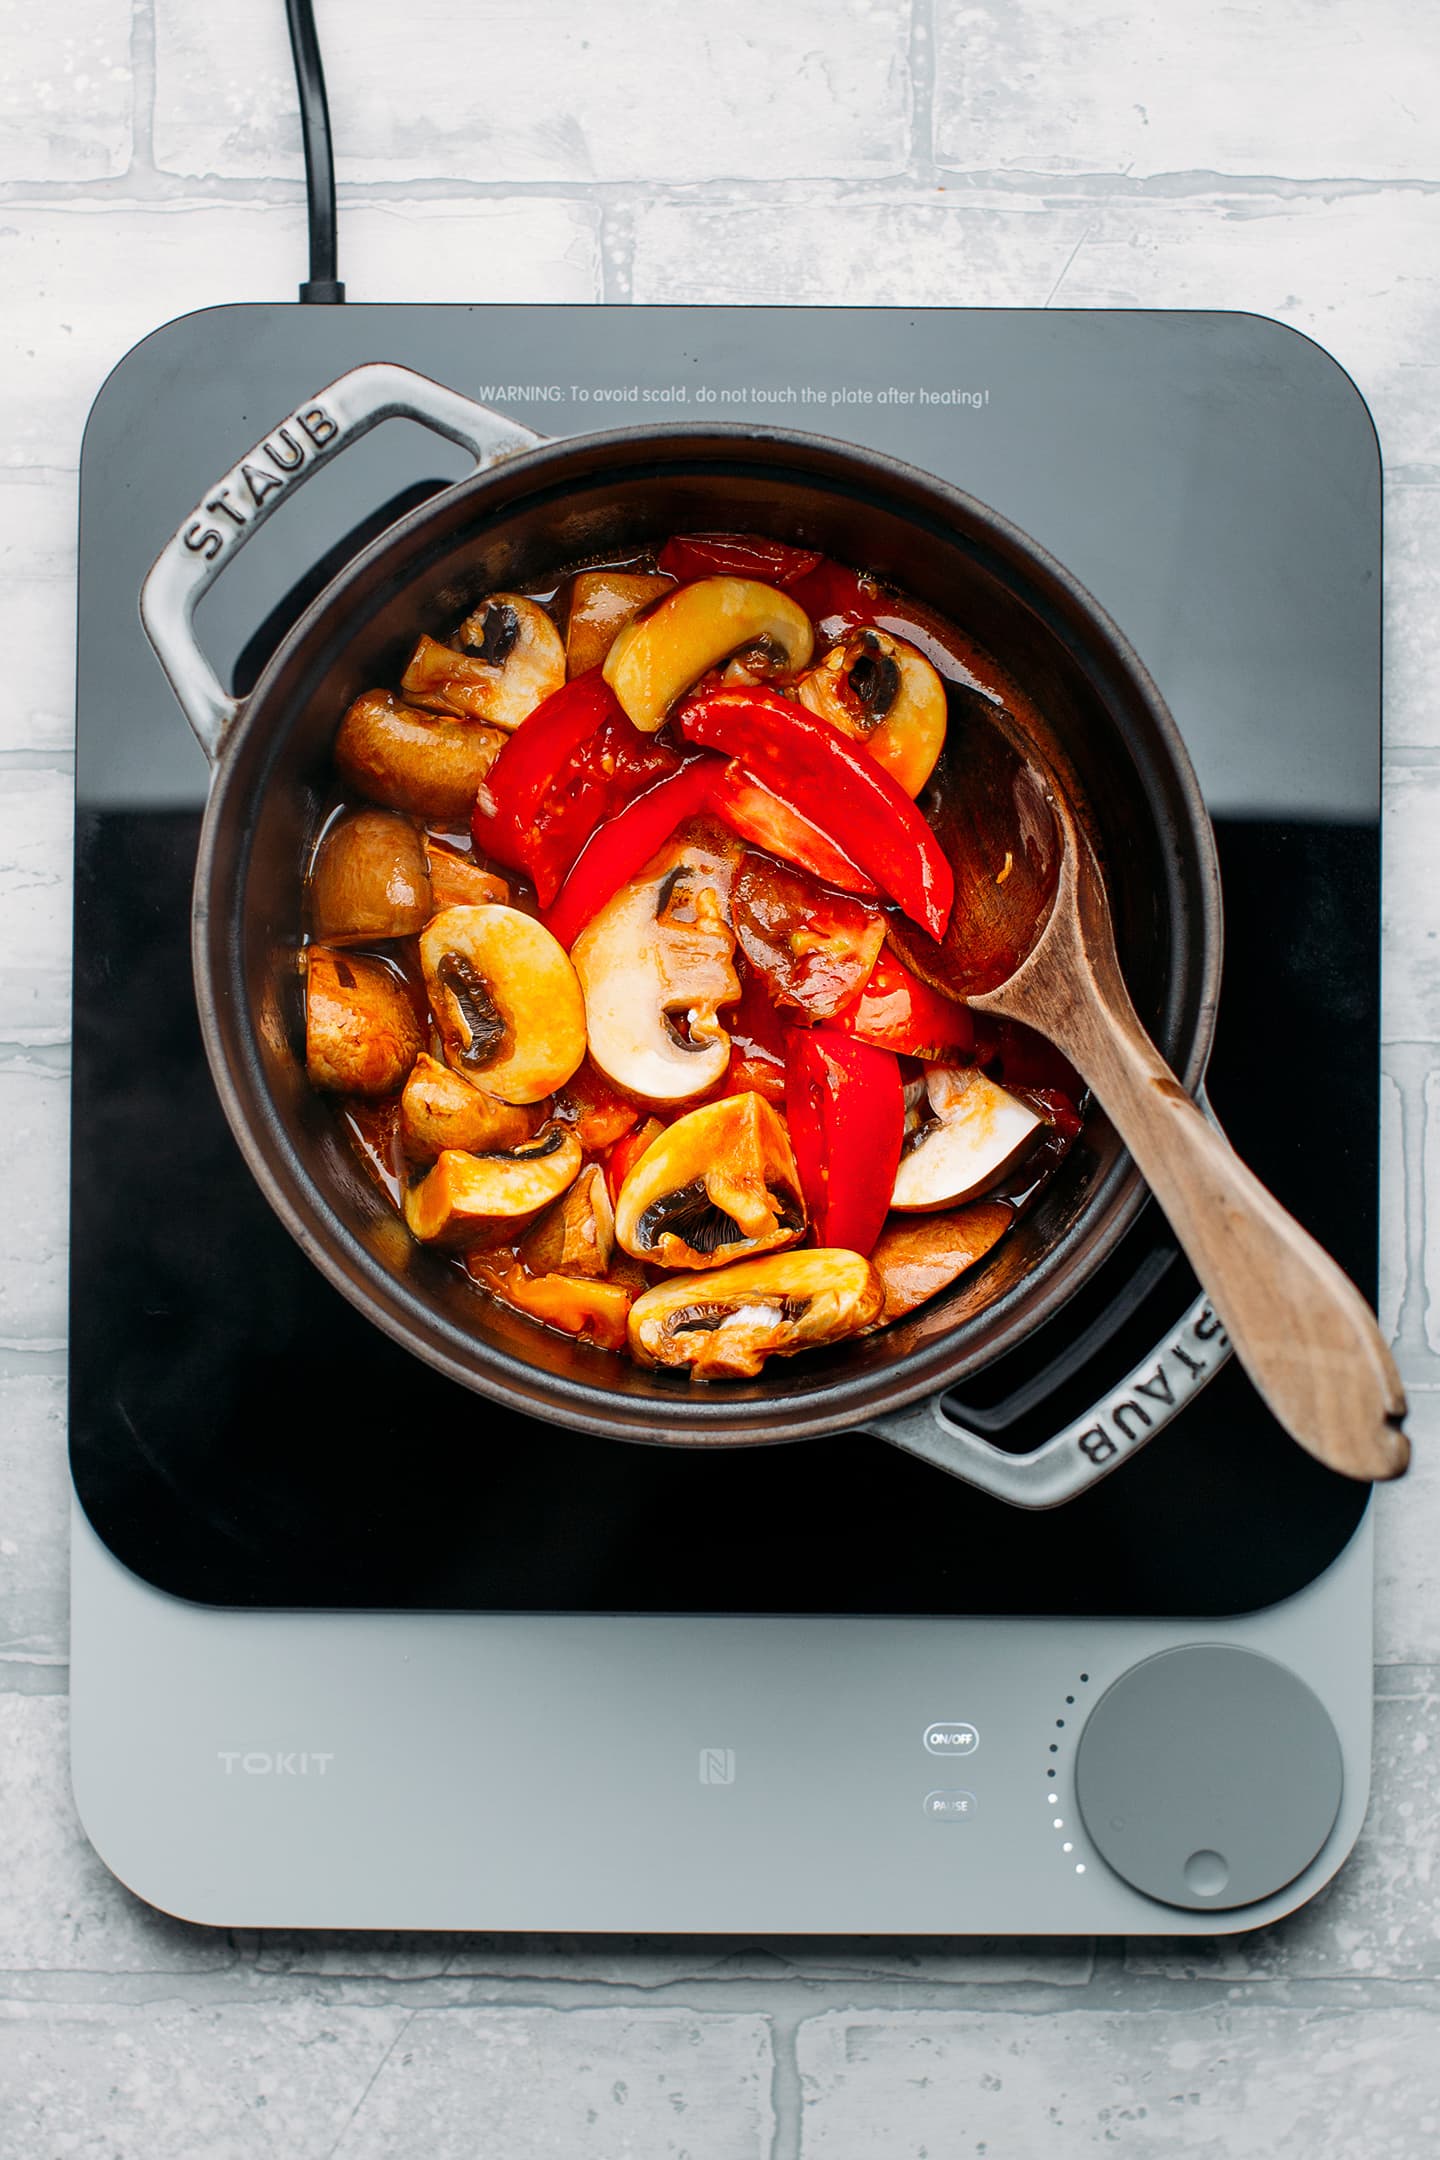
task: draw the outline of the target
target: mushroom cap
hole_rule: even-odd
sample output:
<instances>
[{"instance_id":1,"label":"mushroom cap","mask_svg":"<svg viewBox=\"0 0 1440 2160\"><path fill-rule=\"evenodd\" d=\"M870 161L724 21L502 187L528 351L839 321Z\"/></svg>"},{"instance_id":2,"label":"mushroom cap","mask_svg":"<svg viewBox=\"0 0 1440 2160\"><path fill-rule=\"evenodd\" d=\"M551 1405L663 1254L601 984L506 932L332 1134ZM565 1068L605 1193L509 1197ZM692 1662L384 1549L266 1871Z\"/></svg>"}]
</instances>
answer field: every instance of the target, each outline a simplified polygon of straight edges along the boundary
<instances>
[{"instance_id":1,"label":"mushroom cap","mask_svg":"<svg viewBox=\"0 0 1440 2160\"><path fill-rule=\"evenodd\" d=\"M423 838L408 818L384 809L361 809L330 823L316 849L310 873L311 921L317 938L330 945L387 941L417 935L431 913L431 886Z\"/></svg>"},{"instance_id":2,"label":"mushroom cap","mask_svg":"<svg viewBox=\"0 0 1440 2160\"><path fill-rule=\"evenodd\" d=\"M768 1355L788 1356L860 1333L879 1317L884 1295L879 1278L867 1259L844 1248L821 1248L751 1259L712 1273L683 1276L654 1286L637 1298L630 1311L628 1342L637 1361L648 1366L689 1366L696 1380L756 1377Z\"/></svg>"},{"instance_id":3,"label":"mushroom cap","mask_svg":"<svg viewBox=\"0 0 1440 2160\"><path fill-rule=\"evenodd\" d=\"M380 961L312 944L305 953L306 1068L311 1084L320 1089L371 1097L388 1094L400 1086L421 1048L421 1034L415 1008L405 984Z\"/></svg>"},{"instance_id":4,"label":"mushroom cap","mask_svg":"<svg viewBox=\"0 0 1440 2160\"><path fill-rule=\"evenodd\" d=\"M540 603L524 595L496 592L480 603L445 644L422 635L402 678L402 692L415 704L512 731L565 682L565 649L554 622Z\"/></svg>"},{"instance_id":5,"label":"mushroom cap","mask_svg":"<svg viewBox=\"0 0 1440 2160\"><path fill-rule=\"evenodd\" d=\"M800 1183L786 1129L776 1110L757 1093L749 1092L701 1106L662 1131L628 1171L616 1202L615 1239L630 1256L670 1268L720 1268L743 1255L765 1252L795 1243L804 1233L806 1218Z\"/></svg>"},{"instance_id":6,"label":"mushroom cap","mask_svg":"<svg viewBox=\"0 0 1440 2160\"><path fill-rule=\"evenodd\" d=\"M400 1138L406 1156L413 1162L431 1162L450 1148L475 1153L513 1149L532 1137L539 1122L539 1109L511 1105L493 1097L426 1053L420 1052L405 1083L400 1102Z\"/></svg>"},{"instance_id":7,"label":"mushroom cap","mask_svg":"<svg viewBox=\"0 0 1440 2160\"><path fill-rule=\"evenodd\" d=\"M516 909L496 903L446 908L431 919L420 940L420 958L447 1063L503 1102L521 1104L537 1102L563 1084L581 1064L586 1048L585 1005L574 967L561 946L544 926Z\"/></svg>"},{"instance_id":8,"label":"mushroom cap","mask_svg":"<svg viewBox=\"0 0 1440 2160\"><path fill-rule=\"evenodd\" d=\"M386 691L369 691L354 701L343 717L334 744L334 760L341 780L370 801L445 824L464 825L469 821L479 787L507 738L501 730L417 709Z\"/></svg>"}]
</instances>

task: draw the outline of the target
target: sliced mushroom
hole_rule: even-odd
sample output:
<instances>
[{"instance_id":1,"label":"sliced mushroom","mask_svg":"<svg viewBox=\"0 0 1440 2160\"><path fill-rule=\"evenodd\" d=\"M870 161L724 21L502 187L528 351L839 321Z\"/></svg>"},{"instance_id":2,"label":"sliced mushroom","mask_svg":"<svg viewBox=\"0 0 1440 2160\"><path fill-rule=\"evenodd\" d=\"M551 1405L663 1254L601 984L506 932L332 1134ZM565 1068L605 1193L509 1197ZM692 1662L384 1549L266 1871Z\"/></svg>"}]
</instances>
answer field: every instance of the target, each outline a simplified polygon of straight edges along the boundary
<instances>
[{"instance_id":1,"label":"sliced mushroom","mask_svg":"<svg viewBox=\"0 0 1440 2160\"><path fill-rule=\"evenodd\" d=\"M566 634L567 672L572 678L602 664L618 632L643 609L671 589L675 580L665 575L645 575L608 570L577 573L571 585Z\"/></svg>"},{"instance_id":2,"label":"sliced mushroom","mask_svg":"<svg viewBox=\"0 0 1440 2160\"><path fill-rule=\"evenodd\" d=\"M712 1274L688 1276L656 1285L637 1298L630 1312L628 1339L632 1355L645 1366L689 1367L695 1380L755 1377L769 1355L788 1356L860 1333L878 1317L884 1299L880 1279L864 1257L844 1249L819 1249L746 1261Z\"/></svg>"},{"instance_id":3,"label":"sliced mushroom","mask_svg":"<svg viewBox=\"0 0 1440 2160\"><path fill-rule=\"evenodd\" d=\"M628 1171L616 1202L616 1240L630 1256L669 1268L717 1268L742 1257L793 1245L804 1233L806 1217L798 1175L785 1126L774 1108L754 1092L715 1101L688 1113L662 1132Z\"/></svg>"},{"instance_id":4,"label":"sliced mushroom","mask_svg":"<svg viewBox=\"0 0 1440 2160\"><path fill-rule=\"evenodd\" d=\"M943 680L929 660L911 644L876 628L861 628L838 644L798 684L798 698L810 709L847 734L863 738L870 752L912 798L919 795L939 758L946 734L947 702Z\"/></svg>"},{"instance_id":5,"label":"sliced mushroom","mask_svg":"<svg viewBox=\"0 0 1440 2160\"><path fill-rule=\"evenodd\" d=\"M313 1087L371 1097L388 1094L400 1086L420 1050L422 1037L413 1002L405 985L382 962L315 945L306 952L306 1071Z\"/></svg>"},{"instance_id":6,"label":"sliced mushroom","mask_svg":"<svg viewBox=\"0 0 1440 2160\"><path fill-rule=\"evenodd\" d=\"M1012 1224L1014 1211L1002 1201L977 1201L954 1212L888 1222L869 1257L883 1285L885 1300L879 1324L886 1324L907 1314L952 1283L987 1254Z\"/></svg>"},{"instance_id":7,"label":"sliced mushroom","mask_svg":"<svg viewBox=\"0 0 1440 2160\"><path fill-rule=\"evenodd\" d=\"M385 810L363 810L347 815L326 830L315 853L310 882L312 921L316 936L332 945L383 941L417 935L432 912L431 886L421 834L407 818Z\"/></svg>"},{"instance_id":8,"label":"sliced mushroom","mask_svg":"<svg viewBox=\"0 0 1440 2160\"><path fill-rule=\"evenodd\" d=\"M613 1084L653 1102L678 1102L702 1094L722 1077L730 1055L730 1039L719 1019L719 1007L739 999L740 985L733 964L735 940L726 913L737 848L684 837L668 844L640 876L621 888L576 939L570 955L583 990L592 1061Z\"/></svg>"},{"instance_id":9,"label":"sliced mushroom","mask_svg":"<svg viewBox=\"0 0 1440 2160\"><path fill-rule=\"evenodd\" d=\"M443 1152L456 1149L476 1153L515 1149L534 1136L539 1114L532 1108L513 1106L490 1095L423 1051L416 1059L400 1099L400 1138L406 1156L413 1162L433 1162Z\"/></svg>"},{"instance_id":10,"label":"sliced mushroom","mask_svg":"<svg viewBox=\"0 0 1440 2160\"><path fill-rule=\"evenodd\" d=\"M498 905L448 907L433 918L420 939L420 956L432 1008L448 1064L506 1103L533 1103L557 1089L579 1066L586 1048L585 1008L577 975L562 947L541 924L515 909Z\"/></svg>"},{"instance_id":11,"label":"sliced mushroom","mask_svg":"<svg viewBox=\"0 0 1440 2160\"><path fill-rule=\"evenodd\" d=\"M896 1176L890 1205L897 1210L929 1213L981 1194L1031 1143L1044 1122L1038 1114L976 1069L926 1066L927 1113L907 1140Z\"/></svg>"},{"instance_id":12,"label":"sliced mushroom","mask_svg":"<svg viewBox=\"0 0 1440 2160\"><path fill-rule=\"evenodd\" d=\"M614 1252L614 1213L602 1170L594 1163L583 1170L565 1194L538 1220L521 1245L521 1257L533 1274L566 1274L594 1278L606 1275Z\"/></svg>"},{"instance_id":13,"label":"sliced mushroom","mask_svg":"<svg viewBox=\"0 0 1440 2160\"><path fill-rule=\"evenodd\" d=\"M565 649L555 624L538 602L517 594L496 593L480 603L447 644L422 636L401 680L402 691L414 704L513 730L565 681Z\"/></svg>"},{"instance_id":14,"label":"sliced mushroom","mask_svg":"<svg viewBox=\"0 0 1440 2160\"><path fill-rule=\"evenodd\" d=\"M433 912L458 905L509 904L510 887L504 877L485 869L428 836L426 842Z\"/></svg>"},{"instance_id":15,"label":"sliced mushroom","mask_svg":"<svg viewBox=\"0 0 1440 2160\"><path fill-rule=\"evenodd\" d=\"M387 691L370 691L358 698L346 712L336 737L333 756L342 781L368 799L428 820L464 827L469 820L480 785L507 738L501 730L434 714L405 704Z\"/></svg>"},{"instance_id":16,"label":"sliced mushroom","mask_svg":"<svg viewBox=\"0 0 1440 2160\"><path fill-rule=\"evenodd\" d=\"M658 730L674 702L705 673L738 652L759 644L775 648L789 672L806 666L813 650L813 631L808 617L796 602L773 587L754 580L719 575L682 586L617 634L604 663L604 675L632 722L644 731Z\"/></svg>"},{"instance_id":17,"label":"sliced mushroom","mask_svg":"<svg viewBox=\"0 0 1440 2160\"><path fill-rule=\"evenodd\" d=\"M628 1315L635 1293L634 1286L623 1282L580 1278L554 1273L531 1275L520 1263L477 1256L467 1266L471 1278L504 1303L553 1328L614 1352L625 1348Z\"/></svg>"},{"instance_id":18,"label":"sliced mushroom","mask_svg":"<svg viewBox=\"0 0 1440 2160\"><path fill-rule=\"evenodd\" d=\"M515 1150L480 1153L444 1150L429 1173L407 1190L404 1199L405 1219L413 1234L423 1242L463 1243L500 1229L513 1233L526 1227L539 1211L560 1196L577 1175L584 1159L577 1139L561 1127L554 1126Z\"/></svg>"}]
</instances>

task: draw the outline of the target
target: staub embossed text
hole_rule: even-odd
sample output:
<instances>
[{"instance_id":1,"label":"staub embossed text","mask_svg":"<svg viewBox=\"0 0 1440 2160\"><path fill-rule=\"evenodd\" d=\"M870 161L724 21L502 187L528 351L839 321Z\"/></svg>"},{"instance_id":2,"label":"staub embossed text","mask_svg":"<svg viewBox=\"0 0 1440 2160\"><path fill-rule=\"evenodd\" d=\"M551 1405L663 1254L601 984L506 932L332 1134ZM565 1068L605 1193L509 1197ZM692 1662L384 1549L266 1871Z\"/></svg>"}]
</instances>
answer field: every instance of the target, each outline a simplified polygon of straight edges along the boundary
<instances>
[{"instance_id":1,"label":"staub embossed text","mask_svg":"<svg viewBox=\"0 0 1440 2160\"><path fill-rule=\"evenodd\" d=\"M245 527L272 494L284 488L290 478L310 465L339 435L339 425L320 403L312 403L300 409L261 442L235 467L198 508L182 532L186 548L211 560L221 553L232 533ZM207 522L207 516L227 522Z\"/></svg>"}]
</instances>

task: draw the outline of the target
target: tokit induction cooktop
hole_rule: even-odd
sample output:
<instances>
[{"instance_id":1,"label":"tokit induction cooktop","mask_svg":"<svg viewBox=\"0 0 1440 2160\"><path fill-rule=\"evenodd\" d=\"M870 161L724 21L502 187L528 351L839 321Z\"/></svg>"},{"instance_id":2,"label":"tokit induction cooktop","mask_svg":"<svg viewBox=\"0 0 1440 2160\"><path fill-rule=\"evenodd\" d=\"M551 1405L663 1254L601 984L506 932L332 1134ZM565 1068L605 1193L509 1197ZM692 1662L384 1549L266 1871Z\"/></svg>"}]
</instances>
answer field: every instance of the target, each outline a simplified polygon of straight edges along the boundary
<instances>
[{"instance_id":1,"label":"tokit induction cooktop","mask_svg":"<svg viewBox=\"0 0 1440 2160\"><path fill-rule=\"evenodd\" d=\"M1208 1097L1241 1151L1369 1294L1374 1288L1378 1135L1379 452L1351 382L1317 346L1261 317L1198 314L267 306L218 309L172 322L123 359L96 399L81 459L70 1452L74 1479L74 1773L81 1814L102 1856L140 1896L192 1919L235 1925L887 1932L1182 1932L1256 1926L1313 1896L1354 1844L1368 1790L1371 1563L1365 1493L1302 1455L1263 1411L1153 1206L1083 1290L1019 1346L919 1416L952 1438L956 1476L912 1454L899 1423L786 1446L695 1450L633 1445L526 1420L422 1366L340 1298L272 1216L229 1135L202 1052L189 969L189 894L209 772L142 635L137 593L158 549L255 442L360 361L395 360L550 435L640 418L794 425L889 451L995 505L1071 569L1130 636L1177 716L1216 826L1226 909L1225 967ZM325 580L390 521L468 469L464 451L409 421L388 421L316 474L200 604L196 632L225 686L240 696Z\"/></svg>"}]
</instances>

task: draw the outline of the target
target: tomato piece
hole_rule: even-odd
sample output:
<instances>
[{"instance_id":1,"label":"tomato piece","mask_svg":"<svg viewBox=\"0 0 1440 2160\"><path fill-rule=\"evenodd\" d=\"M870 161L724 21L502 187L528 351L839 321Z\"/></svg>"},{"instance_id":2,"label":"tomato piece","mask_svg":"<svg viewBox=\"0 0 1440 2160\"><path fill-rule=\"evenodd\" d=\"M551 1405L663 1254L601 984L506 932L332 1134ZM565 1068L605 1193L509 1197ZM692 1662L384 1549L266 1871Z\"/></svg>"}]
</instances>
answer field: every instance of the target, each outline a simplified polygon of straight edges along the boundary
<instances>
[{"instance_id":1,"label":"tomato piece","mask_svg":"<svg viewBox=\"0 0 1440 2160\"><path fill-rule=\"evenodd\" d=\"M896 781L863 748L802 707L766 689L721 691L683 705L677 719L685 738L739 759L747 771L833 839L837 831L845 835L843 851L902 909L935 939L943 938L953 902L954 874L926 820Z\"/></svg>"},{"instance_id":2,"label":"tomato piece","mask_svg":"<svg viewBox=\"0 0 1440 2160\"><path fill-rule=\"evenodd\" d=\"M586 1153L601 1151L627 1134L641 1119L640 1106L614 1089L588 1056L554 1098L554 1115L559 1121L571 1123Z\"/></svg>"},{"instance_id":3,"label":"tomato piece","mask_svg":"<svg viewBox=\"0 0 1440 2160\"><path fill-rule=\"evenodd\" d=\"M805 870L817 878L850 893L873 897L879 891L874 882L853 864L824 833L771 790L752 778L738 761L733 760L717 775L709 802L716 815L745 841Z\"/></svg>"},{"instance_id":4,"label":"tomato piece","mask_svg":"<svg viewBox=\"0 0 1440 2160\"><path fill-rule=\"evenodd\" d=\"M762 855L747 852L731 887L731 916L740 950L776 1005L794 1010L809 1020L825 1019L850 1004L869 978L884 940L884 919L879 911L854 899L822 887L804 873Z\"/></svg>"},{"instance_id":5,"label":"tomato piece","mask_svg":"<svg viewBox=\"0 0 1440 2160\"><path fill-rule=\"evenodd\" d=\"M634 728L597 669L564 684L511 735L487 776L472 818L472 836L478 851L532 878L541 907L549 905L573 862L599 824L650 783L675 770L679 759L671 748Z\"/></svg>"},{"instance_id":6,"label":"tomato piece","mask_svg":"<svg viewBox=\"0 0 1440 2160\"><path fill-rule=\"evenodd\" d=\"M660 1120L652 1115L613 1145L605 1163L605 1175L612 1202L616 1201L629 1172L664 1129Z\"/></svg>"},{"instance_id":7,"label":"tomato piece","mask_svg":"<svg viewBox=\"0 0 1440 2160\"><path fill-rule=\"evenodd\" d=\"M919 979L887 948L881 951L871 974L855 1001L835 1015L831 1025L857 1040L929 1062L965 1063L974 1052L976 1044L975 1022L968 1008L947 998Z\"/></svg>"},{"instance_id":8,"label":"tomato piece","mask_svg":"<svg viewBox=\"0 0 1440 2160\"><path fill-rule=\"evenodd\" d=\"M631 800L621 812L595 832L576 859L555 902L542 916L545 925L567 951L591 917L652 857L677 826L706 809L709 791L720 761L704 756L692 759Z\"/></svg>"},{"instance_id":9,"label":"tomato piece","mask_svg":"<svg viewBox=\"0 0 1440 2160\"><path fill-rule=\"evenodd\" d=\"M1064 1055L1042 1035L1018 1022L1002 1019L993 1021L994 1046L985 1062L1006 1087L1024 1089L1035 1095L1054 1091L1074 1103L1080 1101L1086 1086Z\"/></svg>"},{"instance_id":10,"label":"tomato piece","mask_svg":"<svg viewBox=\"0 0 1440 2160\"><path fill-rule=\"evenodd\" d=\"M824 1028L790 1032L786 1062L786 1120L815 1241L822 1247L840 1246L868 1256L879 1236L888 1210L904 1138L904 1099L899 1063L893 1054Z\"/></svg>"},{"instance_id":11,"label":"tomato piece","mask_svg":"<svg viewBox=\"0 0 1440 2160\"><path fill-rule=\"evenodd\" d=\"M684 582L716 575L737 575L783 588L813 572L823 559L819 552L756 535L728 534L685 534L668 539L657 559L657 568Z\"/></svg>"},{"instance_id":12,"label":"tomato piece","mask_svg":"<svg viewBox=\"0 0 1440 2160\"><path fill-rule=\"evenodd\" d=\"M760 978L738 954L735 968L742 986L739 1003L724 1010L722 1019L732 1044L731 1060L720 1086L715 1090L716 1096L755 1092L776 1106L783 1104L785 1089L785 1049L788 1031Z\"/></svg>"}]
</instances>

